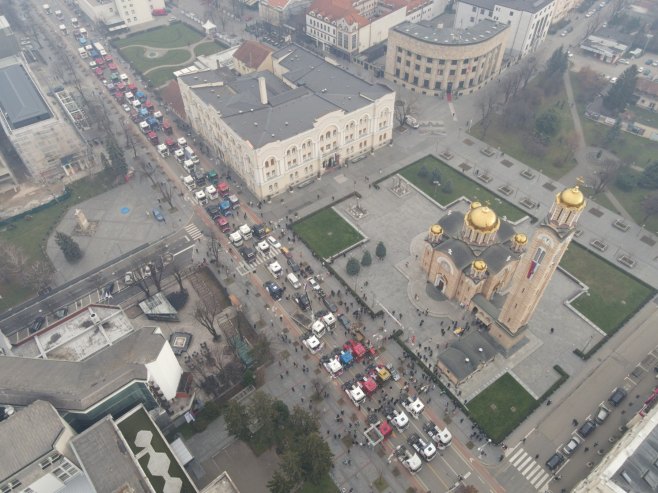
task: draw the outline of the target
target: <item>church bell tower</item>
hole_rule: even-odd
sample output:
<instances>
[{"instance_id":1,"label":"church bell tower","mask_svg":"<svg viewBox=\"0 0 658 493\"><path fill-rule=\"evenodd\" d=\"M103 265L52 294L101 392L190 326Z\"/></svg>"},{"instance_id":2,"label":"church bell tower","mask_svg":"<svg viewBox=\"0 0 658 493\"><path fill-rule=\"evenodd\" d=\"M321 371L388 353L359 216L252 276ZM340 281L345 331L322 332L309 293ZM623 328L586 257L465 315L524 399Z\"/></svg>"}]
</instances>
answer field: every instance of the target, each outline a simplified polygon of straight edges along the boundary
<instances>
[{"instance_id":1,"label":"church bell tower","mask_svg":"<svg viewBox=\"0 0 658 493\"><path fill-rule=\"evenodd\" d=\"M525 253L519 262L513 275L507 297L499 315L498 320L511 336L518 334L527 324L569 245L575 232L577 221L586 205L586 199L577 185L557 194L554 202L547 216L531 237Z\"/></svg>"}]
</instances>

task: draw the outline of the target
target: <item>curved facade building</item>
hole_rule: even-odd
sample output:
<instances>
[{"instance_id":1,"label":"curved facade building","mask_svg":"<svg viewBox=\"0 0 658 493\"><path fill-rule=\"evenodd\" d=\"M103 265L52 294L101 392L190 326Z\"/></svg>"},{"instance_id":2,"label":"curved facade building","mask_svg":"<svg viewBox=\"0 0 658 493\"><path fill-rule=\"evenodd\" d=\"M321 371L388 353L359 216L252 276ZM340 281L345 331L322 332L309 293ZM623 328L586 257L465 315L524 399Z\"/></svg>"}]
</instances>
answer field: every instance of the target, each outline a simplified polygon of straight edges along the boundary
<instances>
[{"instance_id":1,"label":"curved facade building","mask_svg":"<svg viewBox=\"0 0 658 493\"><path fill-rule=\"evenodd\" d=\"M468 94L478 89L499 73L509 32L508 26L491 20L484 20L469 29L437 28L407 22L392 28L389 34L386 61L386 78L402 86L423 94L441 96L447 93L460 94Z\"/></svg>"}]
</instances>

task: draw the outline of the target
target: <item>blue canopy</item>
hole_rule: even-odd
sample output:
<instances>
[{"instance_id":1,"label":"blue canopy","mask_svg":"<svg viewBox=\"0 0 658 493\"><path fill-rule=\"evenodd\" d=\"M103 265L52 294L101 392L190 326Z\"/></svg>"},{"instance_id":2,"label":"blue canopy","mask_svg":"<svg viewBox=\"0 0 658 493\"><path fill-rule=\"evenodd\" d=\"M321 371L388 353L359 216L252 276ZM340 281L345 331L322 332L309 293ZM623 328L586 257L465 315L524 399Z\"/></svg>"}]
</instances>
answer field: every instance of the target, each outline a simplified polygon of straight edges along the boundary
<instances>
[{"instance_id":1,"label":"blue canopy","mask_svg":"<svg viewBox=\"0 0 658 493\"><path fill-rule=\"evenodd\" d=\"M347 351L342 351L340 357L341 362L343 366L347 366L351 364L353 360L353 356L351 352Z\"/></svg>"}]
</instances>

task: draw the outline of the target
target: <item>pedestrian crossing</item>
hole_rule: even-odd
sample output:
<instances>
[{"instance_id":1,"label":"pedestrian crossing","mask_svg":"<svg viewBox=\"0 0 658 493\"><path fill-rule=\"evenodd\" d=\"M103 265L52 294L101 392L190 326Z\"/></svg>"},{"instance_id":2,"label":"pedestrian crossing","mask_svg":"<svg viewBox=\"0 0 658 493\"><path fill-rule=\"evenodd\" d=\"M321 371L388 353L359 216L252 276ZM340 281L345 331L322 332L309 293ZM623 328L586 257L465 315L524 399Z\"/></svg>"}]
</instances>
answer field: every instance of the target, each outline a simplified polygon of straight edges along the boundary
<instances>
[{"instance_id":1,"label":"pedestrian crossing","mask_svg":"<svg viewBox=\"0 0 658 493\"><path fill-rule=\"evenodd\" d=\"M538 490L544 486L551 477L551 474L545 471L542 466L535 461L533 456L532 456L522 448L520 448L513 452L509 459L509 461L531 484L534 488Z\"/></svg>"},{"instance_id":2,"label":"pedestrian crossing","mask_svg":"<svg viewBox=\"0 0 658 493\"><path fill-rule=\"evenodd\" d=\"M256 268L256 267L265 263L270 263L274 261L279 253L279 249L270 246L269 251L264 253L255 248L256 252L256 261L249 263L243 260L241 260L236 269L240 276L244 276L248 274ZM285 269L285 264L281 266Z\"/></svg>"},{"instance_id":3,"label":"pedestrian crossing","mask_svg":"<svg viewBox=\"0 0 658 493\"><path fill-rule=\"evenodd\" d=\"M190 236L193 241L197 240L203 236L203 234L200 230L195 224L192 223L187 225L184 229L186 233Z\"/></svg>"}]
</instances>

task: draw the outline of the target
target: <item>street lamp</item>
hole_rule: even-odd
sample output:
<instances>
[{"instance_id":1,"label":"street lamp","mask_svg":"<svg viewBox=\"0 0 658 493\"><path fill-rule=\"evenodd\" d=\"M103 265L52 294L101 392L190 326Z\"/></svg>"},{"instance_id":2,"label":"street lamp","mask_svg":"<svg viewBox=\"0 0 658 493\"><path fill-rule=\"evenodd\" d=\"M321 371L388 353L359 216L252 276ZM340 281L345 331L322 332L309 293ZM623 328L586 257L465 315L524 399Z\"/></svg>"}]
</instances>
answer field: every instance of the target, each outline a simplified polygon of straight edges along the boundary
<instances>
[{"instance_id":1,"label":"street lamp","mask_svg":"<svg viewBox=\"0 0 658 493\"><path fill-rule=\"evenodd\" d=\"M441 184L440 185L440 181L436 180L434 180L433 183L435 186L435 196L438 192L438 188Z\"/></svg>"}]
</instances>

